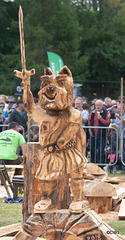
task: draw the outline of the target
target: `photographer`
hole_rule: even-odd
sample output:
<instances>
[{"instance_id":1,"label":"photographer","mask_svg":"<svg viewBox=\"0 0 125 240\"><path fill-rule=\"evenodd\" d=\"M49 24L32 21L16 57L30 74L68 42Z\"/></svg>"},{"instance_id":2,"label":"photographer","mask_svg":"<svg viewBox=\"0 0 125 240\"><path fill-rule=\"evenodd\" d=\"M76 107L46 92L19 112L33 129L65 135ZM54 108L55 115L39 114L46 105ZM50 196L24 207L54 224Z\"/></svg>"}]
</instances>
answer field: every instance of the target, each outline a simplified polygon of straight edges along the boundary
<instances>
[{"instance_id":1,"label":"photographer","mask_svg":"<svg viewBox=\"0 0 125 240\"><path fill-rule=\"evenodd\" d=\"M113 119L117 118L116 117L115 115L117 112L117 104L114 102L112 106L109 108L108 109L109 113L110 111L110 123L113 123ZM114 101L115 101L115 100L114 99Z\"/></svg>"}]
</instances>

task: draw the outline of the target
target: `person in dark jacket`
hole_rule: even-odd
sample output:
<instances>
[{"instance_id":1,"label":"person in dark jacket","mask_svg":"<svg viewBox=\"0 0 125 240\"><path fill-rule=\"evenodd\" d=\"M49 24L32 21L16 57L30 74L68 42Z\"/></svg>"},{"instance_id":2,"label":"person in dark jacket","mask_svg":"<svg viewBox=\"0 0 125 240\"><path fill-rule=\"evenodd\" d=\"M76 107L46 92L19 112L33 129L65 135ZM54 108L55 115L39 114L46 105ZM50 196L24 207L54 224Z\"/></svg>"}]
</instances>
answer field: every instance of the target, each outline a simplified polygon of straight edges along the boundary
<instances>
[{"instance_id":1,"label":"person in dark jacket","mask_svg":"<svg viewBox=\"0 0 125 240\"><path fill-rule=\"evenodd\" d=\"M109 126L110 113L103 107L103 103L102 100L98 99L95 103L95 108L90 114L88 122L88 126L98 126L96 127L98 128L90 128L89 130L90 138L90 152L91 162L101 164L101 166L104 162L104 148L106 144L106 129L103 128ZM102 127L100 128L99 129L98 127Z\"/></svg>"},{"instance_id":2,"label":"person in dark jacket","mask_svg":"<svg viewBox=\"0 0 125 240\"><path fill-rule=\"evenodd\" d=\"M23 102L23 100L19 100L17 103L17 108L15 109L14 110L11 114L9 118L9 123L14 122L12 121L16 122L24 128L25 132L27 131L27 125L28 119L27 112L25 110L25 106Z\"/></svg>"}]
</instances>

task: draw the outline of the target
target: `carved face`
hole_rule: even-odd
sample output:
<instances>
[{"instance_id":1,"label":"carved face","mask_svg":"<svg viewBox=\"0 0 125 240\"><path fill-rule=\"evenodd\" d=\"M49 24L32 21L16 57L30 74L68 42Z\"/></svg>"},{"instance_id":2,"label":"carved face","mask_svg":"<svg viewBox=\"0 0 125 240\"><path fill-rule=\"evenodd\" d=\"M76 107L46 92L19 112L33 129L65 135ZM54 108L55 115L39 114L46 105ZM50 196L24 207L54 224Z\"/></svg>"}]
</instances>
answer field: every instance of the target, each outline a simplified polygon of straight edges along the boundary
<instances>
[{"instance_id":1,"label":"carved face","mask_svg":"<svg viewBox=\"0 0 125 240\"><path fill-rule=\"evenodd\" d=\"M67 67L68 66L64 66L60 71L57 77L55 75L50 68L46 68L44 71L45 75L41 76L41 86L40 90L38 94L39 98L39 105L44 108L46 109L55 110L61 110L65 109L71 105L73 98L74 91L73 84L73 80L72 75L70 71Z\"/></svg>"}]
</instances>

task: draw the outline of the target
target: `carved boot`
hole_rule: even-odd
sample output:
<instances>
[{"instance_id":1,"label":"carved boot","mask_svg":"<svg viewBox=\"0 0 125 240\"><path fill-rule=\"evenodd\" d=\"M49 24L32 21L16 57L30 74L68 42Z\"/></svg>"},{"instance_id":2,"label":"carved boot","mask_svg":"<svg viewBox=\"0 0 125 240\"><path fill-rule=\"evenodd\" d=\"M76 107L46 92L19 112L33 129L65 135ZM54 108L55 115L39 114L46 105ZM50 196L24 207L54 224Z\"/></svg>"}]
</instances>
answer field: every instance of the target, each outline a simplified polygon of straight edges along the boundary
<instances>
[{"instance_id":1,"label":"carved boot","mask_svg":"<svg viewBox=\"0 0 125 240\"><path fill-rule=\"evenodd\" d=\"M55 206L53 205L51 200L50 197L52 197L53 193L55 190L57 186L57 181L41 181L40 185L40 189L42 197L42 199L38 202L35 204L34 209L34 213L44 213L53 209L55 209Z\"/></svg>"},{"instance_id":2,"label":"carved boot","mask_svg":"<svg viewBox=\"0 0 125 240\"><path fill-rule=\"evenodd\" d=\"M51 203L52 203L50 198L45 198L47 199L43 199L36 203L34 207L34 213L44 213L48 210L50 209Z\"/></svg>"},{"instance_id":3,"label":"carved boot","mask_svg":"<svg viewBox=\"0 0 125 240\"><path fill-rule=\"evenodd\" d=\"M72 180L71 181L71 185L73 193L73 197L74 199L71 203L69 207L69 211L73 213L81 213L81 212L89 210L89 202L85 200L83 200L83 190L84 180L82 179L74 179Z\"/></svg>"}]
</instances>

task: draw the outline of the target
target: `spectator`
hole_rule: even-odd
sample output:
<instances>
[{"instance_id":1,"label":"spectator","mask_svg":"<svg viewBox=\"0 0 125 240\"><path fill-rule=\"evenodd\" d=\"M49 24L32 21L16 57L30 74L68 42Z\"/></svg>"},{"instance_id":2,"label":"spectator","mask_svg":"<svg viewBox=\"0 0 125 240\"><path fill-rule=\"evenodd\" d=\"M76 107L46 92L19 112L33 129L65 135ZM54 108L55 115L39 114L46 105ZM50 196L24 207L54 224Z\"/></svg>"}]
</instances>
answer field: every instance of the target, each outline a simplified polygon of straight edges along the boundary
<instances>
[{"instance_id":1,"label":"spectator","mask_svg":"<svg viewBox=\"0 0 125 240\"><path fill-rule=\"evenodd\" d=\"M81 112L82 116L82 125L80 126L84 127L88 120L89 116L89 105L87 103L83 103L83 111Z\"/></svg>"},{"instance_id":2,"label":"spectator","mask_svg":"<svg viewBox=\"0 0 125 240\"><path fill-rule=\"evenodd\" d=\"M125 129L125 112L124 113L125 108L123 104L123 113L121 117L121 105L118 105L117 110L117 114L116 112L115 117L117 118L113 119L113 123L117 124L118 126L118 133L119 139L121 137L120 134L121 118L122 120L122 124L123 138L123 163L124 163L122 167L122 168L125 172L125 130L123 132L123 129Z\"/></svg>"},{"instance_id":3,"label":"spectator","mask_svg":"<svg viewBox=\"0 0 125 240\"><path fill-rule=\"evenodd\" d=\"M103 106L107 109L111 107L111 98L107 97L104 99L104 103Z\"/></svg>"},{"instance_id":4,"label":"spectator","mask_svg":"<svg viewBox=\"0 0 125 240\"><path fill-rule=\"evenodd\" d=\"M91 103L90 112L94 110L95 108L95 102L92 101Z\"/></svg>"},{"instance_id":5,"label":"spectator","mask_svg":"<svg viewBox=\"0 0 125 240\"><path fill-rule=\"evenodd\" d=\"M2 125L4 120L4 114L2 110L0 110L0 125ZM2 126L0 126L0 133L2 130Z\"/></svg>"},{"instance_id":6,"label":"spectator","mask_svg":"<svg viewBox=\"0 0 125 240\"><path fill-rule=\"evenodd\" d=\"M6 96L4 95L0 95L0 102L3 102L5 107L4 108L3 112L4 110L4 114L5 113L8 107L8 104L6 102Z\"/></svg>"},{"instance_id":7,"label":"spectator","mask_svg":"<svg viewBox=\"0 0 125 240\"><path fill-rule=\"evenodd\" d=\"M27 131L27 120L28 122L27 112L25 111L25 107L23 101L21 100L20 99L17 103L17 108L15 109L14 110L11 114L9 118L9 123L13 122L14 121L16 122L24 128L25 132Z\"/></svg>"},{"instance_id":8,"label":"spectator","mask_svg":"<svg viewBox=\"0 0 125 240\"><path fill-rule=\"evenodd\" d=\"M106 144L106 130L104 129L95 128L91 128L89 129L90 139L90 152L91 162L96 163L104 163L104 148ZM95 110L93 110L90 114L90 116L88 122L88 126L96 126L105 127L109 125L109 120L110 114L103 105L103 101L101 100L97 100L95 103ZM95 148L96 145L96 150Z\"/></svg>"},{"instance_id":9,"label":"spectator","mask_svg":"<svg viewBox=\"0 0 125 240\"><path fill-rule=\"evenodd\" d=\"M88 126L89 112L89 107L88 103L83 103L83 109L82 116L84 116L83 120L85 121L82 123L82 126L84 129L86 134L86 157L87 157L89 146L90 140L88 128L84 128L85 127L83 126Z\"/></svg>"},{"instance_id":10,"label":"spectator","mask_svg":"<svg viewBox=\"0 0 125 240\"><path fill-rule=\"evenodd\" d=\"M79 96L75 98L75 108L79 110L81 113L83 110L83 102L82 97L79 97Z\"/></svg>"},{"instance_id":11,"label":"spectator","mask_svg":"<svg viewBox=\"0 0 125 240\"><path fill-rule=\"evenodd\" d=\"M82 118L82 122L81 126L84 127L85 126L85 122L87 121L89 115L88 111L84 110L83 109L83 102L82 97L76 97L75 102L75 108L79 110L81 112Z\"/></svg>"},{"instance_id":12,"label":"spectator","mask_svg":"<svg viewBox=\"0 0 125 240\"><path fill-rule=\"evenodd\" d=\"M114 118L115 120L115 113L117 113L117 104L116 100L111 100L111 105L108 109L107 107L107 110L110 111L110 121L112 124L113 120Z\"/></svg>"},{"instance_id":13,"label":"spectator","mask_svg":"<svg viewBox=\"0 0 125 240\"><path fill-rule=\"evenodd\" d=\"M26 146L24 137L19 133L20 128L19 124L15 122L11 122L9 125L9 129L0 133L0 157L1 163L3 163L7 165L13 165L22 164L26 154ZM17 156L16 151L19 146L21 146L23 154L23 158L22 156ZM18 169L17 168L15 174L21 174L19 173L23 171L19 169Z\"/></svg>"},{"instance_id":14,"label":"spectator","mask_svg":"<svg viewBox=\"0 0 125 240\"><path fill-rule=\"evenodd\" d=\"M9 96L7 100L8 106L4 116L5 120L8 115L9 110L12 109L15 102L15 100L13 96Z\"/></svg>"},{"instance_id":15,"label":"spectator","mask_svg":"<svg viewBox=\"0 0 125 240\"><path fill-rule=\"evenodd\" d=\"M5 104L4 102L0 102L0 111L1 109L3 113L4 112Z\"/></svg>"},{"instance_id":16,"label":"spectator","mask_svg":"<svg viewBox=\"0 0 125 240\"><path fill-rule=\"evenodd\" d=\"M108 137L109 145L107 149L106 147L107 159L108 161L109 159L109 164L107 165L106 166L104 169L107 173L110 173L112 170L112 173L116 173L116 166L118 166L118 163L114 165L114 163L116 160L116 154L118 154L117 149L118 151L117 145L119 142L119 138L117 143L117 134L118 128L117 124L113 123L115 124L110 124L108 132ZM118 161L119 160L119 156L117 156Z\"/></svg>"},{"instance_id":17,"label":"spectator","mask_svg":"<svg viewBox=\"0 0 125 240\"><path fill-rule=\"evenodd\" d=\"M36 123L32 118L30 118L30 122L29 137L29 141L32 142L38 142L39 140L39 127ZM38 104L38 98L34 98L34 102L37 107ZM34 125L36 126L33 126Z\"/></svg>"},{"instance_id":18,"label":"spectator","mask_svg":"<svg viewBox=\"0 0 125 240\"><path fill-rule=\"evenodd\" d=\"M3 125L8 125L9 123L9 117L11 113L14 109L10 109L8 113L8 117L4 120ZM8 127L7 126L3 126L2 129L2 131L4 131L8 129Z\"/></svg>"}]
</instances>

